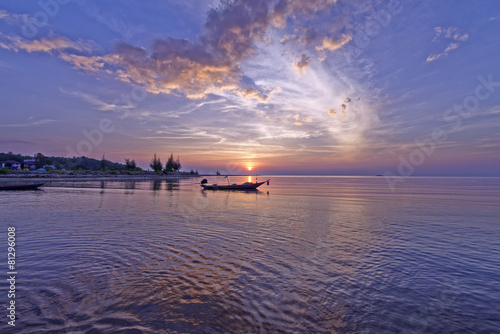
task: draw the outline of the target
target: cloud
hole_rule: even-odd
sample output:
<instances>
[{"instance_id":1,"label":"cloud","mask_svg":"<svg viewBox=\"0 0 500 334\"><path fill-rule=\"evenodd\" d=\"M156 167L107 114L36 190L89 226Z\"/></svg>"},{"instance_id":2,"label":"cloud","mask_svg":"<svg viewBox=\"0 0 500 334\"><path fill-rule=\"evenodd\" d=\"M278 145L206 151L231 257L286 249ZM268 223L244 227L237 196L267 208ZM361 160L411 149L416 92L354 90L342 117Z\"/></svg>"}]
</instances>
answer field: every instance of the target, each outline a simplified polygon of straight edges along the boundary
<instances>
[{"instance_id":1,"label":"cloud","mask_svg":"<svg viewBox=\"0 0 500 334\"><path fill-rule=\"evenodd\" d=\"M255 57L259 46L270 43L269 32L273 29L281 29L293 24L289 17L301 17L306 20L314 18L315 14L333 6L337 0L321 0L299 1L279 0L272 2L261 0L222 1L217 8L212 8L208 13L202 34L194 41L170 37L156 40L150 50L124 42L117 43L112 53L105 55L81 55L94 49L88 42L74 41L62 36L53 36L35 40L23 40L19 37L0 38L0 48L16 51L56 53L64 60L78 69L96 73L102 72L114 75L119 80L144 87L147 91L157 94L161 93L178 95L193 99L202 99L211 94L220 94L227 92L249 99L266 102L274 88L247 83L244 68L246 62ZM298 28L293 38L309 45L321 38L321 32L307 26ZM324 38L319 50L336 50L349 41L351 37L343 35L339 40ZM110 19L108 27L127 36L132 35L142 29L128 31L122 21ZM303 69L309 65L309 57L304 53L301 59L295 62L296 68ZM92 7L88 10L100 23L104 19L98 10ZM10 14L5 11L0 11L0 18L5 20Z\"/></svg>"},{"instance_id":2,"label":"cloud","mask_svg":"<svg viewBox=\"0 0 500 334\"><path fill-rule=\"evenodd\" d=\"M65 60L73 63L76 67L93 71L100 68L104 69L103 63L111 59L117 79L130 83L139 84L150 92L182 95L192 99L201 99L210 94L220 94L227 91L246 98L267 101L271 87L267 88L256 85L250 87L244 82L245 76L242 66L245 61L254 57L258 43L269 43L267 32L273 28L286 26L286 17L293 15L311 15L336 3L336 0L313 0L306 2L280 0L274 5L267 1L242 0L229 3L224 1L220 6L209 11L203 34L195 41L174 38L170 38L156 40L151 51L123 42L117 44L112 55L105 59L94 58L87 60L81 57L64 56ZM310 41L314 40L317 32L305 29L305 40ZM305 56L295 64L300 68L308 66L308 58ZM327 43L328 48L334 47Z\"/></svg>"},{"instance_id":3,"label":"cloud","mask_svg":"<svg viewBox=\"0 0 500 334\"><path fill-rule=\"evenodd\" d=\"M90 2L80 2L79 5L89 16L107 27L111 30L123 36L124 38L128 39L138 34L141 34L147 31L145 24L136 25L132 25L121 20L114 15L110 17L103 15L101 11L97 6Z\"/></svg>"},{"instance_id":4,"label":"cloud","mask_svg":"<svg viewBox=\"0 0 500 334\"><path fill-rule=\"evenodd\" d=\"M104 67L106 63L110 63L111 61L110 57L90 56L84 56L66 53L61 52L60 55L61 59L73 65L75 68L91 72L98 72Z\"/></svg>"},{"instance_id":5,"label":"cloud","mask_svg":"<svg viewBox=\"0 0 500 334\"><path fill-rule=\"evenodd\" d=\"M50 53L53 51L57 51L69 49L73 49L77 51L89 51L92 49L83 42L79 41L75 42L65 37L59 36L49 38L43 38L40 40L35 40L20 42L18 43L18 47L30 53L33 52L45 52Z\"/></svg>"},{"instance_id":6,"label":"cloud","mask_svg":"<svg viewBox=\"0 0 500 334\"><path fill-rule=\"evenodd\" d=\"M431 62L444 57L448 56L449 52L458 49L461 43L465 42L469 38L468 34L460 33L458 27L450 27L446 28L440 27L435 27L434 29L435 35L432 41L437 42L443 40L447 42L447 45L443 52L432 54L427 57L426 62Z\"/></svg>"},{"instance_id":7,"label":"cloud","mask_svg":"<svg viewBox=\"0 0 500 334\"><path fill-rule=\"evenodd\" d=\"M320 51L325 50L334 51L339 49L344 45L348 43L352 40L352 36L350 35L344 35L346 34L342 35L340 39L336 40L332 38L329 38L325 37L322 42L322 45L316 46L316 50Z\"/></svg>"},{"instance_id":8,"label":"cloud","mask_svg":"<svg viewBox=\"0 0 500 334\"><path fill-rule=\"evenodd\" d=\"M459 44L457 43L452 43L454 42L450 43L446 49L445 48L445 53L449 52L458 48Z\"/></svg>"},{"instance_id":9,"label":"cloud","mask_svg":"<svg viewBox=\"0 0 500 334\"><path fill-rule=\"evenodd\" d=\"M89 42L77 41L73 41L63 36L53 36L39 39L41 40L25 40L18 36L10 36L0 33L0 46L3 48L16 51L22 50L29 53L36 52L42 52L51 53L54 51L60 51L70 49L82 52L90 52L92 49L92 44Z\"/></svg>"},{"instance_id":10,"label":"cloud","mask_svg":"<svg viewBox=\"0 0 500 334\"><path fill-rule=\"evenodd\" d=\"M0 10L0 19L10 25L16 25L18 26L25 22L34 20L27 14L16 14L8 12L5 10Z\"/></svg>"},{"instance_id":11,"label":"cloud","mask_svg":"<svg viewBox=\"0 0 500 334\"><path fill-rule=\"evenodd\" d=\"M285 10L289 15L284 22L288 24L283 30L275 26L275 7L269 1L235 1L210 12L201 35L195 40L172 38L157 39L149 48L118 41L111 53L86 55L74 48L48 48L55 55L76 68L95 74L113 75L119 80L144 87L148 92L173 94L166 106L160 108L150 107L154 103L138 106L131 115L135 120L145 121L155 131L160 124L180 124L194 130L188 134L181 131L173 133L151 131L143 136L163 142L160 137L175 141L178 135L216 144L219 151L224 151L232 145L253 141L261 146L259 152L268 153L275 149L287 149L314 150L323 145L332 145L330 152L340 152L343 146L364 145L364 137L378 122L375 98L376 92L363 74L351 70L340 54L334 53L322 63L315 61L317 55L328 55L346 43L349 38L323 24L318 24L324 17L310 15L320 6L332 4L336 1L313 1L299 5L297 1ZM111 98L62 89L63 93L89 102L89 110L110 111L125 107ZM374 97L364 105L345 102L345 97L363 93ZM284 45L279 42L285 34L293 37ZM316 29L298 28L294 25L307 26L311 23ZM349 112L343 112L342 104L346 104ZM313 21L309 22L300 13L304 13ZM187 97L195 101L187 101L176 97ZM297 72L297 66L308 71ZM71 45L67 41L56 45ZM244 129L233 124L245 124ZM302 19L292 21L292 16ZM222 102L206 103L214 100Z\"/></svg>"},{"instance_id":12,"label":"cloud","mask_svg":"<svg viewBox=\"0 0 500 334\"><path fill-rule=\"evenodd\" d=\"M447 39L451 39L464 42L468 39L468 34L460 34L457 27L441 28L443 27L437 27L433 30L435 30L435 35L434 40L438 40L439 37L443 37Z\"/></svg>"},{"instance_id":13,"label":"cloud","mask_svg":"<svg viewBox=\"0 0 500 334\"><path fill-rule=\"evenodd\" d=\"M338 0L317 0L301 1L279 0L274 8L271 12L269 16L270 21L274 27L282 28L286 27L287 19L290 15L295 14L310 15L318 12L322 10L330 7L335 4Z\"/></svg>"},{"instance_id":14,"label":"cloud","mask_svg":"<svg viewBox=\"0 0 500 334\"><path fill-rule=\"evenodd\" d=\"M59 88L59 91L64 94L78 98L94 105L96 110L103 111L112 111L116 109L131 109L137 107L132 104L123 104L119 105L115 103L109 103L102 101L96 97L90 94L82 92L68 90L63 88Z\"/></svg>"},{"instance_id":15,"label":"cloud","mask_svg":"<svg viewBox=\"0 0 500 334\"><path fill-rule=\"evenodd\" d=\"M306 54L302 54L301 57L301 59L297 61L296 59L294 66L297 70L299 70L300 71L305 68L309 65L309 61L310 59Z\"/></svg>"},{"instance_id":16,"label":"cloud","mask_svg":"<svg viewBox=\"0 0 500 334\"><path fill-rule=\"evenodd\" d=\"M427 62L431 62L436 60L444 56L447 56L447 53L443 53L439 54L433 54L428 56L426 60Z\"/></svg>"},{"instance_id":17,"label":"cloud","mask_svg":"<svg viewBox=\"0 0 500 334\"><path fill-rule=\"evenodd\" d=\"M85 42L81 40L73 41L66 37L62 36L52 36L38 40L25 40L18 36L10 36L0 33L0 48L18 52L21 50L30 53L43 52L51 54L56 53L60 58L74 66L75 68L91 72L97 72L105 68L103 66L115 63L116 58L114 55L98 56L92 56L78 55L67 51L91 52L95 44L89 41Z\"/></svg>"},{"instance_id":18,"label":"cloud","mask_svg":"<svg viewBox=\"0 0 500 334\"><path fill-rule=\"evenodd\" d=\"M56 122L56 120L48 119L44 119L33 121L30 118L30 122L25 123L7 124L0 124L0 127L29 127L46 125L52 123Z\"/></svg>"}]
</instances>

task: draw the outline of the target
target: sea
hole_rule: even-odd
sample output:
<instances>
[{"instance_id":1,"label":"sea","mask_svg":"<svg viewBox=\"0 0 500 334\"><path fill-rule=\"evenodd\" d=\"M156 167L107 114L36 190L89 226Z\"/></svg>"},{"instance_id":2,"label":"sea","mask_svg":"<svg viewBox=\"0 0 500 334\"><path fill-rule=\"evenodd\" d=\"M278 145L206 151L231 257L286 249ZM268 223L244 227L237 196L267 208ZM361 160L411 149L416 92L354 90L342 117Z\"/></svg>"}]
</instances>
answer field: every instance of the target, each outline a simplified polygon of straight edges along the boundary
<instances>
[{"instance_id":1,"label":"sea","mask_svg":"<svg viewBox=\"0 0 500 334\"><path fill-rule=\"evenodd\" d=\"M142 180L52 180L37 191L0 191L0 281L0 333L500 333L500 178L409 177L391 189L384 177L314 176L246 176L229 178L231 183L271 180L256 191L205 191L199 186L200 178ZM8 267L8 236L15 238L15 263L13 269ZM206 177L210 183L228 183L224 178ZM12 300L15 304L15 321L10 320ZM14 297L9 293L12 289L11 275L14 279Z\"/></svg>"}]
</instances>

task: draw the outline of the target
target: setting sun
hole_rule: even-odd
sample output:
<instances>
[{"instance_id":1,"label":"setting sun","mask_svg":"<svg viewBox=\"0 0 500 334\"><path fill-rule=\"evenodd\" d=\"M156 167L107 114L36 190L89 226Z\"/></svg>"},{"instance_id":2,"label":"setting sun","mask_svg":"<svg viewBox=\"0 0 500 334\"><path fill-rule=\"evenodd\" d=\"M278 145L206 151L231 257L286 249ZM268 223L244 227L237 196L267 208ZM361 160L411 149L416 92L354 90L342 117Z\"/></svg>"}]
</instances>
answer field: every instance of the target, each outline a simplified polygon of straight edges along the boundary
<instances>
[{"instance_id":1,"label":"setting sun","mask_svg":"<svg viewBox=\"0 0 500 334\"><path fill-rule=\"evenodd\" d=\"M248 171L250 171L254 168L251 166L249 166L247 167Z\"/></svg>"}]
</instances>

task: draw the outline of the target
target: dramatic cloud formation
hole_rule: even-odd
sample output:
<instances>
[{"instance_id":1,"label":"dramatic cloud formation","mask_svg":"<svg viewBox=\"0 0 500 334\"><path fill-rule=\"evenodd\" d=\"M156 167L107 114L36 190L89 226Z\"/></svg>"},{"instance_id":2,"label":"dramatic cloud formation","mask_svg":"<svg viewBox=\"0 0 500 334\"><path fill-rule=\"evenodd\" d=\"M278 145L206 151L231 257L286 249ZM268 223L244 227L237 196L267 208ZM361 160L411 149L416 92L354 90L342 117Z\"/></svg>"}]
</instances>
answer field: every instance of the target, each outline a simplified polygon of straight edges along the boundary
<instances>
[{"instance_id":1,"label":"dramatic cloud formation","mask_svg":"<svg viewBox=\"0 0 500 334\"><path fill-rule=\"evenodd\" d=\"M443 57L448 56L449 52L457 49L460 45L460 43L466 42L468 38L468 34L463 34L459 33L458 27L441 28L443 27L437 27L433 30L435 30L435 36L433 40L434 42L442 40L450 41L449 43L443 52L429 55L426 61L431 62Z\"/></svg>"},{"instance_id":2,"label":"dramatic cloud formation","mask_svg":"<svg viewBox=\"0 0 500 334\"><path fill-rule=\"evenodd\" d=\"M306 2L281 0L274 7L267 1L242 0L223 4L219 9L213 9L209 12L204 32L196 42L171 38L156 41L150 54L146 50L126 43L120 43L115 50L119 65L125 69L120 74L120 79L141 84L152 93L181 93L192 99L202 98L211 93L219 93L223 91L232 91L241 96L266 100L268 91L274 87L247 87L243 84L244 74L241 67L243 61L255 55L255 43L267 43L267 31L272 27L285 28L286 18L293 14L302 14L309 15L332 5L337 1L327 0L317 0ZM301 60L296 63L297 68L303 68L308 65L307 58L304 54Z\"/></svg>"},{"instance_id":3,"label":"dramatic cloud formation","mask_svg":"<svg viewBox=\"0 0 500 334\"><path fill-rule=\"evenodd\" d=\"M188 166L222 168L230 161L255 162L254 167L275 165L275 171L287 171L296 161L297 171L304 172L322 166L324 173L346 162L349 174L355 166L371 175L384 170L371 170L376 165L397 169L399 156L416 145L415 139L427 136L433 128L458 124L461 113L446 115L457 120L447 122L439 115L475 91L474 78L491 74L493 85L500 77L496 70L498 44L495 39L498 23L493 0L484 3L419 1L329 0L197 0L111 1L85 0L60 2L58 14L42 5L53 1L6 1L0 12L0 70L2 81L2 133L5 149L33 153L66 154L67 144L73 147L86 138L81 131L94 129L103 117L113 120L117 128L87 155L100 158L105 151L118 160L130 156L149 164L149 152L178 151L193 161ZM445 167L446 157L469 150L471 160L492 161L498 142L498 96L487 88L478 91L481 97L476 112L462 119L461 132L450 133L448 142L436 144L434 158ZM464 22L460 28L448 25L437 27L435 22ZM35 26L36 35L26 34L26 25ZM452 56L454 60L441 67L438 62ZM422 67L422 57L416 49L425 51L426 66ZM467 98L468 107L475 108L474 99ZM474 49L467 46L473 32ZM21 137L27 141L23 143L14 140ZM132 96L141 91L140 99Z\"/></svg>"},{"instance_id":4,"label":"dramatic cloud formation","mask_svg":"<svg viewBox=\"0 0 500 334\"><path fill-rule=\"evenodd\" d=\"M150 92L181 95L191 99L205 98L209 94L218 94L229 92L245 98L266 101L274 87L268 87L256 84L246 76L242 67L245 61L253 58L258 44L267 44L270 40L268 33L271 29L283 29L287 27L287 18L297 16L312 19L316 13L332 7L337 0L321 0L301 1L281 0L274 2L259 0L240 0L231 2L222 2L219 7L210 10L202 33L196 41L169 37L155 41L150 51L123 41L117 43L113 53L106 55L84 55L92 50L89 44L81 41L73 41L63 36L54 36L37 40L24 40L17 36L0 35L0 48L18 51L57 53L61 58L78 69L90 72L114 74L116 78L127 83L140 85ZM316 29L301 25L296 28L294 39L306 44L321 41L316 51L337 50L353 38L349 35L342 35L337 39L322 36ZM295 69L302 70L309 65L310 57L303 53L300 59L294 62ZM1 10L0 18L5 20L13 15ZM69 49L80 53L69 52Z\"/></svg>"},{"instance_id":5,"label":"dramatic cloud formation","mask_svg":"<svg viewBox=\"0 0 500 334\"><path fill-rule=\"evenodd\" d=\"M313 0L309 2L280 0L274 3L261 0L241 0L221 3L220 7L209 11L203 32L196 41L173 38L156 40L150 51L126 42L117 43L114 53L102 56L90 56L65 52L69 49L81 52L89 52L89 47L80 41L74 42L64 37L43 38L39 40L24 41L17 37L2 36L5 41L0 41L0 47L17 51L21 49L28 52L45 52L60 51L60 57L80 70L92 72L104 71L115 74L118 79L133 84L139 84L152 93L180 94L191 99L201 99L212 93L217 94L227 91L242 97L266 101L272 89L277 87L258 86L246 77L242 68L242 63L255 56L256 44L269 42L268 29L281 29L287 27L287 18L294 15L310 16L335 4L336 0ZM351 36L342 36L338 41L325 37L317 50L335 50L350 41ZM308 44L321 37L315 29L298 29L302 35L298 36ZM294 63L297 69L303 69L309 65L309 57L302 53L302 58ZM1 12L1 16L7 16L6 12Z\"/></svg>"}]
</instances>

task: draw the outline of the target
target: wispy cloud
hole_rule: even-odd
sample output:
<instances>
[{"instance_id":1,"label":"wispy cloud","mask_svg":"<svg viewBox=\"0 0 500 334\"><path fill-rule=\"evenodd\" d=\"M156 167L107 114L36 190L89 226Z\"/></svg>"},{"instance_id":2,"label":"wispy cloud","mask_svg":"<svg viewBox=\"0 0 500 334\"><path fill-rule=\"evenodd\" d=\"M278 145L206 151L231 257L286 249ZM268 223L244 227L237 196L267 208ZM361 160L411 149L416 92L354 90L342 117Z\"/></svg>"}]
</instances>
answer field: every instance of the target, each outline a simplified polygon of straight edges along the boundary
<instances>
[{"instance_id":1,"label":"wispy cloud","mask_svg":"<svg viewBox=\"0 0 500 334\"><path fill-rule=\"evenodd\" d=\"M227 102L227 100L225 99L217 99L215 100L209 101L205 101L200 103L192 102L187 105L176 110L160 112L156 112L155 114L159 116L168 117L172 117L177 118L181 116L182 115L186 115L190 114L195 111L207 106L212 105L218 105ZM223 106L220 107L223 108Z\"/></svg>"},{"instance_id":2,"label":"wispy cloud","mask_svg":"<svg viewBox=\"0 0 500 334\"><path fill-rule=\"evenodd\" d=\"M82 92L68 90L63 88L59 88L59 91L64 94L78 98L91 104L95 106L94 109L101 111L112 111L116 109L131 109L137 107L132 104L121 104L109 103L105 102L94 96L90 94Z\"/></svg>"},{"instance_id":3,"label":"wispy cloud","mask_svg":"<svg viewBox=\"0 0 500 334\"><path fill-rule=\"evenodd\" d=\"M447 41L447 45L443 52L437 53L432 54L427 57L426 61L431 62L444 57L448 56L449 52L458 49L459 46L469 38L468 34L460 33L458 27L447 27L449 28L438 27L434 28L435 34L433 41L435 42L445 40L443 41Z\"/></svg>"},{"instance_id":4,"label":"wispy cloud","mask_svg":"<svg viewBox=\"0 0 500 334\"><path fill-rule=\"evenodd\" d=\"M30 127L41 126L49 124L56 122L56 120L50 119L41 119L39 120L31 120L28 122L23 123L5 124L0 124L0 127Z\"/></svg>"},{"instance_id":5,"label":"wispy cloud","mask_svg":"<svg viewBox=\"0 0 500 334\"><path fill-rule=\"evenodd\" d=\"M0 10L0 20L5 22L10 25L14 25L19 26L25 22L28 22L33 20L34 19L27 14L17 14L9 12L5 10Z\"/></svg>"},{"instance_id":6,"label":"wispy cloud","mask_svg":"<svg viewBox=\"0 0 500 334\"><path fill-rule=\"evenodd\" d=\"M101 10L95 5L89 1L79 3L81 8L93 19L109 28L110 30L114 31L122 36L126 39L129 39L138 34L141 34L147 31L145 24L133 25L129 23L122 20L114 15L109 16L103 14Z\"/></svg>"}]
</instances>

